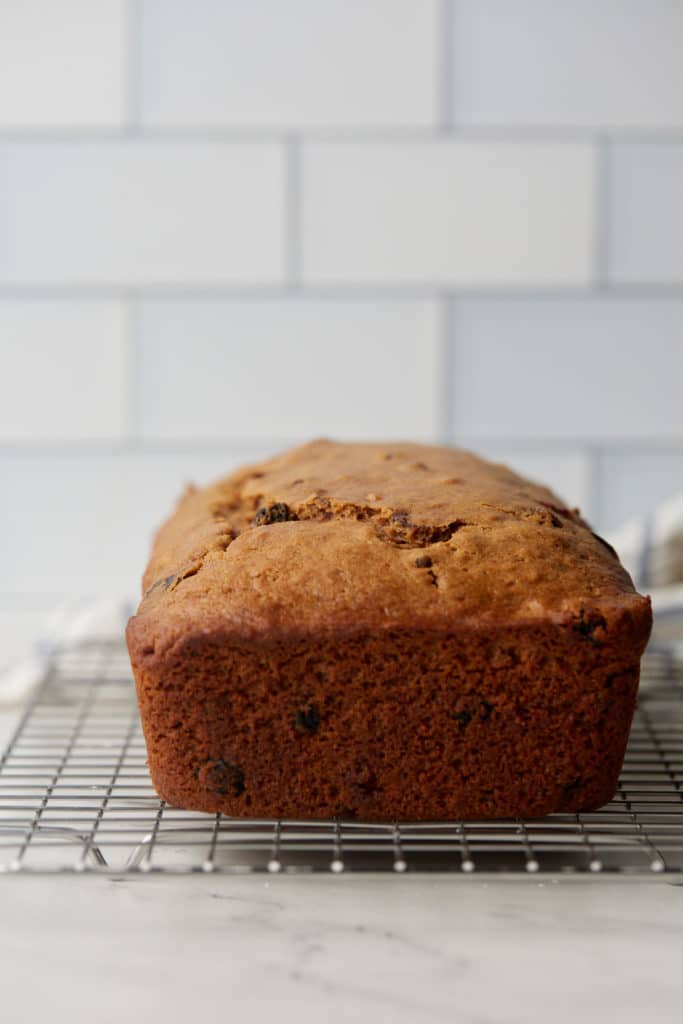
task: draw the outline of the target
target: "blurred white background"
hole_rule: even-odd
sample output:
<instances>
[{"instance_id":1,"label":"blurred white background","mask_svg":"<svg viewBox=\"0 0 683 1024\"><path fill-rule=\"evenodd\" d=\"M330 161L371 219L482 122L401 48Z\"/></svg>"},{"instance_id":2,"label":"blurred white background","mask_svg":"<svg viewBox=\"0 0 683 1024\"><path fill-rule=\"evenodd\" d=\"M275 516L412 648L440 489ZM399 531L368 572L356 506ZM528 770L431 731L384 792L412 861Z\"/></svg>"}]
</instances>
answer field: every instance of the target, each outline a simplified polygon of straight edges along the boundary
<instances>
[{"instance_id":1,"label":"blurred white background","mask_svg":"<svg viewBox=\"0 0 683 1024\"><path fill-rule=\"evenodd\" d=\"M549 482L605 531L682 487L683 477L683 3L678 0L265 0L0 0L0 603L96 592L135 593L153 529L187 479L202 481L313 435L411 438L462 443Z\"/></svg>"}]
</instances>

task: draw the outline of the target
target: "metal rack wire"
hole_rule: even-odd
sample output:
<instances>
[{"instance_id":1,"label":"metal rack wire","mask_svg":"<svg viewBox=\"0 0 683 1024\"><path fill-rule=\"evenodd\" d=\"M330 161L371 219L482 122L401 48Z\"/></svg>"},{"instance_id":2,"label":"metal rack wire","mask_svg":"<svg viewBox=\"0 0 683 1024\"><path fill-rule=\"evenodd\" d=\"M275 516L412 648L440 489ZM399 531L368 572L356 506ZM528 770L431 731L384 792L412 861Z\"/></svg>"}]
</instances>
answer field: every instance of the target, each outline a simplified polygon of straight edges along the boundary
<instances>
[{"instance_id":1,"label":"metal rack wire","mask_svg":"<svg viewBox=\"0 0 683 1024\"><path fill-rule=\"evenodd\" d=\"M342 821L309 822L233 819L172 809L157 798L150 783L127 655L121 641L95 638L53 654L43 683L27 707L0 764L0 872L98 872L118 875L129 872L268 872L369 870L395 872L444 871L463 878L475 872L500 872L530 876L559 873L595 877L611 873L653 878L683 873L683 669L666 650L653 651L646 657L643 689L617 794L602 810L588 814L561 814L529 821L403 823L376 825Z\"/></svg>"}]
</instances>

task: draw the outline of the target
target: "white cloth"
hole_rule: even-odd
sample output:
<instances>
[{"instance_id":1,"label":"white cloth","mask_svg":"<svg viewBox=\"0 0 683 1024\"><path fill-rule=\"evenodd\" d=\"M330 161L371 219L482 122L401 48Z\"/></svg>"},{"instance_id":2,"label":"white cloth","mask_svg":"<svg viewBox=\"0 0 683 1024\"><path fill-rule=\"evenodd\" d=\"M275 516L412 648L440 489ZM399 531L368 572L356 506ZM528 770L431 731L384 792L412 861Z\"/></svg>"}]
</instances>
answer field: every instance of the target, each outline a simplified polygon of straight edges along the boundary
<instances>
[{"instance_id":1,"label":"white cloth","mask_svg":"<svg viewBox=\"0 0 683 1024\"><path fill-rule=\"evenodd\" d=\"M679 657L683 657L683 493L666 501L649 515L630 521L606 538L618 552L620 559L632 576L637 589L642 593L650 594L653 602L654 616L653 647L671 647Z\"/></svg>"},{"instance_id":2,"label":"white cloth","mask_svg":"<svg viewBox=\"0 0 683 1024\"><path fill-rule=\"evenodd\" d=\"M24 643L26 649L0 673L0 708L16 706L21 703L43 676L50 656L54 650L85 637L104 637L121 636L132 607L131 602L107 598L84 598L65 600L54 607L47 616L37 614L32 637Z\"/></svg>"},{"instance_id":3,"label":"white cloth","mask_svg":"<svg viewBox=\"0 0 683 1024\"><path fill-rule=\"evenodd\" d=\"M631 574L638 589L644 592L683 583L683 493L662 504L649 515L630 521L607 538L617 550L622 561Z\"/></svg>"}]
</instances>

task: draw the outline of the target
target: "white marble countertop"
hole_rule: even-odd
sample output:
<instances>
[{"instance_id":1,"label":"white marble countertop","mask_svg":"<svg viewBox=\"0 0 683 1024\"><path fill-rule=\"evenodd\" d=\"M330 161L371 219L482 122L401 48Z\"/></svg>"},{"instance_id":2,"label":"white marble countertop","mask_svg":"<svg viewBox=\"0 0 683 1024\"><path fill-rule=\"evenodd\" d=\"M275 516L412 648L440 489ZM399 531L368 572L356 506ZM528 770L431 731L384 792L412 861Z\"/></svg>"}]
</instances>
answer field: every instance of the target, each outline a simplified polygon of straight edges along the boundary
<instances>
[{"instance_id":1,"label":"white marble countertop","mask_svg":"<svg viewBox=\"0 0 683 1024\"><path fill-rule=\"evenodd\" d=\"M491 880L470 876L133 876L120 880L94 876L7 876L0 876L0 1004L3 1020L15 1022L176 1022L232 1019L259 1022L429 1022L580 1024L589 1021L675 1022L683 1019L683 884L661 880L616 881L608 878ZM16 720L16 710L0 712L0 746ZM0 635L12 627L0 612Z\"/></svg>"},{"instance_id":2,"label":"white marble countertop","mask_svg":"<svg viewBox=\"0 0 683 1024\"><path fill-rule=\"evenodd\" d=\"M410 876L174 877L134 877L119 881L98 877L4 877L0 879L0 1002L7 1021L94 1021L98 1022L235 1020L313 1024L357 1020L412 1024L429 1021L514 1024L610 1021L675 1023L683 1012L683 887L653 882L495 882Z\"/></svg>"}]
</instances>

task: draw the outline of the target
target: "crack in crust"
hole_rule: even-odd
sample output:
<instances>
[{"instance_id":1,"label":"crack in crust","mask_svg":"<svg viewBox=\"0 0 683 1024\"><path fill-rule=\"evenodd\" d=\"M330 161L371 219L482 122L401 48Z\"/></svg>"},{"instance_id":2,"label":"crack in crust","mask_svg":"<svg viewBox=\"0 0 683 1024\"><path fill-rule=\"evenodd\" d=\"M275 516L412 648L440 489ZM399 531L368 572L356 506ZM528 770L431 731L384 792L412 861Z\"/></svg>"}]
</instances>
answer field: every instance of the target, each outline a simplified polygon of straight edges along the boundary
<instances>
[{"instance_id":1,"label":"crack in crust","mask_svg":"<svg viewBox=\"0 0 683 1024\"><path fill-rule=\"evenodd\" d=\"M300 521L315 521L350 520L362 523L373 523L378 540L398 547L421 548L448 541L462 526L470 525L461 520L456 520L443 524L418 524L412 523L408 512L401 509L389 509L351 503L341 503L325 497L318 497L293 507L294 516Z\"/></svg>"},{"instance_id":2,"label":"crack in crust","mask_svg":"<svg viewBox=\"0 0 683 1024\"><path fill-rule=\"evenodd\" d=\"M452 559L457 557L464 573L479 550L477 537L488 538L492 531L518 523L524 528L550 530L545 545L560 557L570 548L574 533L584 525L577 509L569 509L546 490L505 478L489 492L481 485L479 463L472 465L472 482L465 473L453 477L447 467L434 469L436 485L457 484L460 489L470 483L474 497L461 501L432 501L431 492L412 478L424 479L429 467L398 451L378 455L374 460L396 458L396 470L387 479L401 479L405 470L406 487L383 485L382 473L370 472L366 484L343 472L348 467L340 462L326 474L297 475L296 469L289 475L276 465L250 468L218 482L206 491L188 488L171 528L172 541L147 575L145 597L155 602L180 587L184 581L201 573L207 563L219 558L241 534L254 535L270 527L295 532L304 523L346 522L366 526L359 539L374 541L408 553L415 548L414 562L426 586L448 591L448 574ZM576 630L591 643L600 644L601 624L588 620L579 623ZM615 554L600 537L593 535L595 545ZM450 543L459 530L467 530L461 542ZM288 542L296 542L296 536L290 532Z\"/></svg>"},{"instance_id":3,"label":"crack in crust","mask_svg":"<svg viewBox=\"0 0 683 1024\"><path fill-rule=\"evenodd\" d=\"M224 501L216 501L210 508L211 519L226 528L199 557L162 580L155 581L146 591L144 596L174 590L185 580L200 572L208 555L214 550L226 550L234 540L246 531L264 528L272 524L287 522L328 522L334 520L343 520L372 524L377 540L395 547L409 549L420 549L447 542L462 528L472 524L459 519L439 524L412 523L409 512L404 510L341 502L319 494L302 502L289 505L280 501L271 501L261 494L246 498L241 490ZM431 571L428 575L433 586L438 586L436 574Z\"/></svg>"},{"instance_id":4,"label":"crack in crust","mask_svg":"<svg viewBox=\"0 0 683 1024\"><path fill-rule=\"evenodd\" d=\"M216 502L211 511L214 519L234 523L237 519L241 524L241 528L232 526L233 540L247 529L260 528L276 523L290 521L328 522L334 520L346 520L373 524L378 539L393 546L422 548L438 543L447 542L460 529L471 524L459 519L440 524L413 523L408 512L402 509L385 508L348 502L340 502L322 495L317 495L305 501L288 505L280 501L270 501L263 494L245 498L241 495L226 502Z\"/></svg>"}]
</instances>

